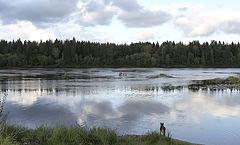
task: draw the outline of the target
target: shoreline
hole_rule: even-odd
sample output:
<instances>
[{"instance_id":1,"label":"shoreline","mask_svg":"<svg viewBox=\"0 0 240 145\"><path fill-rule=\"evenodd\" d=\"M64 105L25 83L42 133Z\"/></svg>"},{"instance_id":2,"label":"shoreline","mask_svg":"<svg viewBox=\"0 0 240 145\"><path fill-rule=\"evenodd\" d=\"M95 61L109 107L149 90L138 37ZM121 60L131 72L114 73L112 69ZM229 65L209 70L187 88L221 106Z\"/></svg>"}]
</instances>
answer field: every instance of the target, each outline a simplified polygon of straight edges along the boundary
<instances>
[{"instance_id":1,"label":"shoreline","mask_svg":"<svg viewBox=\"0 0 240 145\"><path fill-rule=\"evenodd\" d=\"M129 145L164 145L168 144L175 145L202 145L198 144L189 142L178 139L172 138L171 135L164 136L159 134L159 132L153 132L142 135L118 135L115 130L113 130L106 128L93 128L88 130L84 129L78 125L67 127L63 127L65 126L51 128L45 127L40 127L35 129L31 129L13 125L6 125L8 124L2 125L1 123L0 143L4 143L9 145L26 144L57 144L55 145L61 144L72 145L79 144L110 145L120 145L124 144Z\"/></svg>"},{"instance_id":2,"label":"shoreline","mask_svg":"<svg viewBox=\"0 0 240 145\"><path fill-rule=\"evenodd\" d=\"M25 66L23 67L0 67L0 69L88 69L101 68L124 69L142 69L146 68L153 69L186 69L190 68L199 69L231 69L239 69L240 67L238 66L233 67L221 66L184 66L162 67L144 67L126 66L61 66L63 67L57 66Z\"/></svg>"},{"instance_id":3,"label":"shoreline","mask_svg":"<svg viewBox=\"0 0 240 145\"><path fill-rule=\"evenodd\" d=\"M200 144L187 141L179 139L173 138L171 138L171 140L175 140L174 141L186 144L195 145L203 145L205 144ZM141 138L143 136L147 136L145 135L123 135L124 137L135 138ZM165 137L167 137L166 135Z\"/></svg>"}]
</instances>

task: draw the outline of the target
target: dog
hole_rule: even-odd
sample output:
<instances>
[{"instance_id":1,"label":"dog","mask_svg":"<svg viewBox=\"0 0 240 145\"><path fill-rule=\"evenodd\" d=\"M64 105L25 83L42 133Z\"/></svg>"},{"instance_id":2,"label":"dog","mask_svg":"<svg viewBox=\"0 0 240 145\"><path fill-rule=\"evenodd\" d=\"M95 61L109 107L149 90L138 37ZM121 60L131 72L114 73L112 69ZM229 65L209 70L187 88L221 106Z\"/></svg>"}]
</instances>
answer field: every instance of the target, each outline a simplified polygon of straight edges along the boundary
<instances>
[{"instance_id":1,"label":"dog","mask_svg":"<svg viewBox=\"0 0 240 145\"><path fill-rule=\"evenodd\" d=\"M164 123L160 123L160 135L164 135L165 137L166 128L164 127Z\"/></svg>"}]
</instances>

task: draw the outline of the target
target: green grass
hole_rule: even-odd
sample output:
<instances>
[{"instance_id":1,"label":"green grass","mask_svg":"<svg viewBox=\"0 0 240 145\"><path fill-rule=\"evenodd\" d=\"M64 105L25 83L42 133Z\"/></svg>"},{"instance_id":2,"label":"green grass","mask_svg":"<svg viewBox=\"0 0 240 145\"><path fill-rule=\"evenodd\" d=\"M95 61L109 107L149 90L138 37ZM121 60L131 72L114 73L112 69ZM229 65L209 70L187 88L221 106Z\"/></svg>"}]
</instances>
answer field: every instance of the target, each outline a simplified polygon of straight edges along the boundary
<instances>
[{"instance_id":1,"label":"green grass","mask_svg":"<svg viewBox=\"0 0 240 145\"><path fill-rule=\"evenodd\" d=\"M240 78L239 77L235 77L231 76L226 79L226 83L231 84L240 84Z\"/></svg>"},{"instance_id":2,"label":"green grass","mask_svg":"<svg viewBox=\"0 0 240 145\"><path fill-rule=\"evenodd\" d=\"M164 74L160 73L162 74L150 76L147 78L174 78L172 76Z\"/></svg>"},{"instance_id":3,"label":"green grass","mask_svg":"<svg viewBox=\"0 0 240 145\"><path fill-rule=\"evenodd\" d=\"M130 136L132 135L124 136L118 136L115 131L107 129L94 128L90 130L86 130L77 125L70 127L66 127L50 128L40 127L36 129L30 129L14 126L6 126L0 136L0 143L6 145L11 145L15 144L20 145L189 145L190 143L183 142L181 141L177 141L173 139L169 136L165 137L156 132L149 133L145 135L139 136Z\"/></svg>"},{"instance_id":4,"label":"green grass","mask_svg":"<svg viewBox=\"0 0 240 145\"><path fill-rule=\"evenodd\" d=\"M209 80L203 80L199 82L198 80L197 83L200 83L204 85L208 85L223 84L240 84L240 78L238 77L231 76L225 79L222 79L218 78Z\"/></svg>"},{"instance_id":5,"label":"green grass","mask_svg":"<svg viewBox=\"0 0 240 145\"><path fill-rule=\"evenodd\" d=\"M63 74L67 76L69 75L72 75L72 73L70 73L67 72Z\"/></svg>"}]
</instances>

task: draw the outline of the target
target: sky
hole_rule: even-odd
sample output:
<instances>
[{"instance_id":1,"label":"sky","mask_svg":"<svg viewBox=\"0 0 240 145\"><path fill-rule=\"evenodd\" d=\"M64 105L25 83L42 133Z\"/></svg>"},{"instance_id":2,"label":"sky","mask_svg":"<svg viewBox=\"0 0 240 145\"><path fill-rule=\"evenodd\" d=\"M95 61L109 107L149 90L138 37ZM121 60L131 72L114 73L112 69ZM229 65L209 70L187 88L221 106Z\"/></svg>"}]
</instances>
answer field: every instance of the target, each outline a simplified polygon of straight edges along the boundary
<instances>
[{"instance_id":1,"label":"sky","mask_svg":"<svg viewBox=\"0 0 240 145\"><path fill-rule=\"evenodd\" d=\"M174 41L187 43L194 40L198 40L204 42L213 40L220 41L224 41L229 43L234 42L238 42L240 37L240 0L36 0L0 0L0 39L13 40L19 39L32 41L62 39L62 40L75 38L79 40L99 42L127 43L145 41L153 42Z\"/></svg>"}]
</instances>

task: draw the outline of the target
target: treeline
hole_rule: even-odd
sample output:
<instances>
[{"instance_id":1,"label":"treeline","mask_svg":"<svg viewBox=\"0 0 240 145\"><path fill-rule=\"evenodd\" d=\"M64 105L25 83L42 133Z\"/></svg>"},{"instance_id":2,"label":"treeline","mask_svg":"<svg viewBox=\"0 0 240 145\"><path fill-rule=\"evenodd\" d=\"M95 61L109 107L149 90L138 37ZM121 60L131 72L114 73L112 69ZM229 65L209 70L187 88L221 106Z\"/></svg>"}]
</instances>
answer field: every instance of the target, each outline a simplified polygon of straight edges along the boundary
<instances>
[{"instance_id":1,"label":"treeline","mask_svg":"<svg viewBox=\"0 0 240 145\"><path fill-rule=\"evenodd\" d=\"M184 44L181 42L177 43L170 41L163 42L162 44L156 43L143 42L127 44L100 43L85 41L78 41L74 38L71 40L66 40L64 41L56 39L55 41L49 40L44 42L28 41L21 41L20 39L16 41L12 41L0 40L0 67L240 67L240 43L235 43L227 44L223 42L212 41L211 43L206 42L201 44L197 41L190 42L189 44Z\"/></svg>"}]
</instances>

